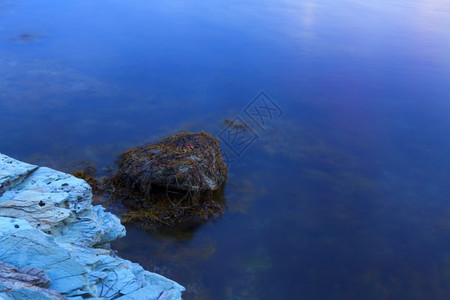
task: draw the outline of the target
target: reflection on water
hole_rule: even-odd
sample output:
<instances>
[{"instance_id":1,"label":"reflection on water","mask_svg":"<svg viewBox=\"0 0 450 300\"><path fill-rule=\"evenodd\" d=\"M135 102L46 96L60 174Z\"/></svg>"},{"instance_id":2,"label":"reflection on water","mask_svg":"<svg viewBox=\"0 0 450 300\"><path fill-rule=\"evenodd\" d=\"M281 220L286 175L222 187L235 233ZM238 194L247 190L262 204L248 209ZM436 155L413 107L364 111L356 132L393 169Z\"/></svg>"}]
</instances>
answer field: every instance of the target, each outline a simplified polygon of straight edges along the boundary
<instances>
[{"instance_id":1,"label":"reflection on water","mask_svg":"<svg viewBox=\"0 0 450 300\"><path fill-rule=\"evenodd\" d=\"M1 128L0 151L16 158L72 172L87 162L94 164L99 176L113 173L118 153L181 130L210 132L217 135L224 129L224 120L245 117L243 109L262 90L267 91L284 110L283 116L263 131L254 128L259 138L230 166L229 179L224 192L226 211L221 219L190 231L167 234L146 232L133 225L128 225L128 236L112 245L123 256L141 263L144 267L175 279L187 287L186 299L445 299L450 297L450 205L448 201L450 171L450 123L449 119L450 79L450 8L445 1L287 1L182 1L160 2L132 0L125 3L114 1L0 1L0 114Z\"/></svg>"}]
</instances>

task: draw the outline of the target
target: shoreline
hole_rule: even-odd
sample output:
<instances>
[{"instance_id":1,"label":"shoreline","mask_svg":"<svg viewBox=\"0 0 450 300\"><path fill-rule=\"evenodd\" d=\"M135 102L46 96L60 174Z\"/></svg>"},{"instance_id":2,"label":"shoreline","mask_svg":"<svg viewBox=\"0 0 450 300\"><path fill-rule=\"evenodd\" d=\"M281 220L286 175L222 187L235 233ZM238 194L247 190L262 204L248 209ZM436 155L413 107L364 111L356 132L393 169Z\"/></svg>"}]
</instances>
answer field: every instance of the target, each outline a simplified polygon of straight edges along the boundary
<instances>
[{"instance_id":1,"label":"shoreline","mask_svg":"<svg viewBox=\"0 0 450 300\"><path fill-rule=\"evenodd\" d=\"M186 289L177 283L160 275L145 270L139 265L116 256L109 246L110 242L125 236L125 229L118 218L99 205L92 205L92 189L86 182L71 175L48 168L32 165L19 161L0 153L0 250L0 261L18 268L31 267L42 271L51 281L45 288L39 287L12 289L8 288L12 283L0 276L0 298L15 300L14 293L24 293L34 299L39 295L41 299L60 299L47 296L45 290L55 291L67 299L79 300L91 297L98 297L106 299L171 299L181 299L181 294Z\"/></svg>"}]
</instances>

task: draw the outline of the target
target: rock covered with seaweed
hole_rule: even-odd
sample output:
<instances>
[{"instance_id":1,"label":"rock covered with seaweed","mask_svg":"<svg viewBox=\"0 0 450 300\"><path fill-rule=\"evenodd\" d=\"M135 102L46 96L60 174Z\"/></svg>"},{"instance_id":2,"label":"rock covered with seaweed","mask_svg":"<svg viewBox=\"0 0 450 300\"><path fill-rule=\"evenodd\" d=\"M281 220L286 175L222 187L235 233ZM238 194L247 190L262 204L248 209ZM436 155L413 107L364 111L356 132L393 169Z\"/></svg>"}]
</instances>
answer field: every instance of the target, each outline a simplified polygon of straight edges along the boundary
<instances>
[{"instance_id":1,"label":"rock covered with seaweed","mask_svg":"<svg viewBox=\"0 0 450 300\"><path fill-rule=\"evenodd\" d=\"M197 191L217 190L224 184L227 178L226 171L226 166L223 161L218 140L211 135L205 132L199 133L182 133L165 138L154 144L148 144L128 151L123 154L120 163L120 170L116 175L115 182L119 184L135 190L145 195L150 195L152 187L158 186L176 190Z\"/></svg>"},{"instance_id":2,"label":"rock covered with seaweed","mask_svg":"<svg viewBox=\"0 0 450 300\"><path fill-rule=\"evenodd\" d=\"M131 210L127 215L126 221L142 221L150 227L197 224L222 215L221 190L227 179L227 168L221 155L220 144L218 140L206 132L194 133L185 132L165 138L154 144L147 144L125 152L121 157L119 170L111 181L114 187L113 198L127 205Z\"/></svg>"},{"instance_id":3,"label":"rock covered with seaweed","mask_svg":"<svg viewBox=\"0 0 450 300\"><path fill-rule=\"evenodd\" d=\"M60 299L59 296L76 300L88 298L117 299L180 299L184 288L174 282L159 275L146 271L138 265L118 257L109 249L109 243L125 235L125 229L116 216L107 212L100 206L93 206L91 188L86 182L71 175L43 167L39 167L20 162L0 153L0 250L0 262L6 263L2 267L13 275L8 278L0 278L0 299ZM33 278L24 274L23 270L32 270L32 274L41 276L36 279L49 278L43 283L32 285L19 278ZM22 288L24 284L30 287L26 289Z\"/></svg>"}]
</instances>

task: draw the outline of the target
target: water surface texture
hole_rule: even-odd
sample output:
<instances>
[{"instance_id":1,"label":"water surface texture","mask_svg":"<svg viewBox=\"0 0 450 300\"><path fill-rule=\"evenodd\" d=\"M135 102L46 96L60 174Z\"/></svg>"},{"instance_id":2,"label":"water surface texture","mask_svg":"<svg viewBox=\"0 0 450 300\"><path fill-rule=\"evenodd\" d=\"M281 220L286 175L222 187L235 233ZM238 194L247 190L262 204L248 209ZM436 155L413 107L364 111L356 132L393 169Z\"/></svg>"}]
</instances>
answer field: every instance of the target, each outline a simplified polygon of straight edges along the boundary
<instances>
[{"instance_id":1,"label":"water surface texture","mask_svg":"<svg viewBox=\"0 0 450 300\"><path fill-rule=\"evenodd\" d=\"M100 175L109 175L120 152L182 130L193 131L205 130L219 137L230 162L229 179L224 191L225 215L219 220L176 235L153 234L129 225L127 237L112 245L120 254L187 286L186 299L450 299L450 287L450 7L448 1L428 0L373 1L343 0L306 1L240 0L108 1L104 0L28 1L0 0L0 151L18 159L67 171L73 170L85 162L94 162ZM252 128L251 143L227 146L226 120L238 117ZM279 110L260 108L265 117L245 114L253 109L261 90L267 94L266 104Z\"/></svg>"}]
</instances>

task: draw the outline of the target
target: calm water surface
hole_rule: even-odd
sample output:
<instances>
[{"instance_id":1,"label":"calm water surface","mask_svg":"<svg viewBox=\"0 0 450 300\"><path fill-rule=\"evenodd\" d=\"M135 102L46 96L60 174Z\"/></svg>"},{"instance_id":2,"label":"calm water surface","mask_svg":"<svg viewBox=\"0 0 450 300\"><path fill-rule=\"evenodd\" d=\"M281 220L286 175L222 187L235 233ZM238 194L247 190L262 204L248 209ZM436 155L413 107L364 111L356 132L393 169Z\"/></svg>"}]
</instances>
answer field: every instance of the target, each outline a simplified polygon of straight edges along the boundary
<instances>
[{"instance_id":1,"label":"calm water surface","mask_svg":"<svg viewBox=\"0 0 450 300\"><path fill-rule=\"evenodd\" d=\"M224 145L230 159L229 181L224 190L226 209L224 218L191 231L172 235L152 234L130 225L127 237L112 245L120 254L187 286L186 299L450 299L450 63L450 4L446 1L431 0L371 1L345 0L251 1L138 1L97 0L37 1L0 0L0 151L19 159L72 172L84 162L94 162L100 175L107 175L121 151L182 130L196 131L204 130L218 136L225 127L224 120L239 117L248 123L258 137L238 158ZM244 109L261 91L265 91L283 111L260 128L245 114Z\"/></svg>"}]
</instances>

